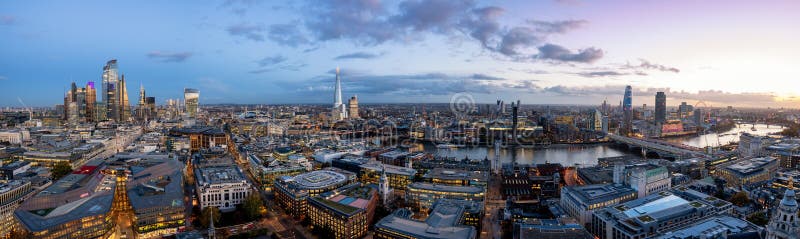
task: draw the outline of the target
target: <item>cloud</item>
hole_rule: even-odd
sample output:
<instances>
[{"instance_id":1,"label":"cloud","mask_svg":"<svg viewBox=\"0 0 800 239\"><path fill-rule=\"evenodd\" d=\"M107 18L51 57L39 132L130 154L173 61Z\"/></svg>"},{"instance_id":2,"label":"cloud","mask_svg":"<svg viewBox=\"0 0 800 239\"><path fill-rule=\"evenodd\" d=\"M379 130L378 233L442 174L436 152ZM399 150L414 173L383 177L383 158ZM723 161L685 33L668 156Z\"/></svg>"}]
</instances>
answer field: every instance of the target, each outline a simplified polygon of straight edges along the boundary
<instances>
[{"instance_id":1,"label":"cloud","mask_svg":"<svg viewBox=\"0 0 800 239\"><path fill-rule=\"evenodd\" d=\"M582 20L571 20L555 21L551 22L545 21L529 20L528 23L536 27L536 31L547 33L557 33L562 34L575 29L582 27L588 23L588 21Z\"/></svg>"},{"instance_id":2,"label":"cloud","mask_svg":"<svg viewBox=\"0 0 800 239\"><path fill-rule=\"evenodd\" d=\"M639 65L631 65L630 63L626 63L626 65L622 67L624 68L631 69L652 70L656 70L660 71L667 72L679 73L680 71L678 68L652 63L644 59L639 59L640 63Z\"/></svg>"},{"instance_id":3,"label":"cloud","mask_svg":"<svg viewBox=\"0 0 800 239\"><path fill-rule=\"evenodd\" d=\"M259 2L255 0L225 0L220 6L220 8L229 8L231 12L235 14L240 16L244 16L249 8L250 8Z\"/></svg>"},{"instance_id":4,"label":"cloud","mask_svg":"<svg viewBox=\"0 0 800 239\"><path fill-rule=\"evenodd\" d=\"M148 52L147 57L153 59L163 62L182 62L186 60L194 54L190 52L167 52L157 51L153 51L149 53Z\"/></svg>"},{"instance_id":5,"label":"cloud","mask_svg":"<svg viewBox=\"0 0 800 239\"><path fill-rule=\"evenodd\" d=\"M261 67L270 66L280 63L281 63L287 60L288 59L284 56L280 55L274 55L276 56L272 56L266 57L255 62Z\"/></svg>"},{"instance_id":6,"label":"cloud","mask_svg":"<svg viewBox=\"0 0 800 239\"><path fill-rule=\"evenodd\" d=\"M249 73L254 74L258 74L276 71L278 70L289 71L297 71L309 65L307 63L299 62L279 64L286 61L285 59L281 60L281 59L270 59L266 61L267 63L271 61L280 61L270 65L262 65L264 66L269 66L264 68L249 71ZM257 63L261 64L261 60Z\"/></svg>"},{"instance_id":7,"label":"cloud","mask_svg":"<svg viewBox=\"0 0 800 239\"><path fill-rule=\"evenodd\" d=\"M565 62L569 62L592 63L597 60L603 57L603 51L599 49L593 47L581 49L574 53L568 49L558 45L552 44L545 44L545 45L538 47L539 53L540 54L534 55L534 59L551 60Z\"/></svg>"},{"instance_id":8,"label":"cloud","mask_svg":"<svg viewBox=\"0 0 800 239\"><path fill-rule=\"evenodd\" d=\"M296 47L300 45L304 45L310 43L310 40L302 33L298 27L298 23L291 24L277 24L269 26L268 37L269 39L281 45Z\"/></svg>"},{"instance_id":9,"label":"cloud","mask_svg":"<svg viewBox=\"0 0 800 239\"><path fill-rule=\"evenodd\" d=\"M520 54L519 50L520 48L529 47L539 43L541 39L535 33L532 29L525 27L515 27L510 30L503 36L501 41L498 47L499 52L505 55L516 55Z\"/></svg>"},{"instance_id":10,"label":"cloud","mask_svg":"<svg viewBox=\"0 0 800 239\"><path fill-rule=\"evenodd\" d=\"M340 76L343 82L343 87L350 94L401 95L405 96L440 95L462 92L489 94L500 92L510 88L505 86L517 86L521 89L525 88L518 86L526 83L513 83L502 78L479 73L464 75L454 75L437 72L414 74L388 75L377 75L351 70L347 71L343 69ZM333 89L325 86L332 85L335 80L331 74L313 78L298 85L296 82L285 82L283 87L303 92L329 92ZM336 71L329 71L330 74Z\"/></svg>"},{"instance_id":11,"label":"cloud","mask_svg":"<svg viewBox=\"0 0 800 239\"><path fill-rule=\"evenodd\" d=\"M251 40L256 41L264 41L264 37L263 33L265 30L264 25L245 23L240 23L226 27L226 31L231 35L244 37Z\"/></svg>"},{"instance_id":12,"label":"cloud","mask_svg":"<svg viewBox=\"0 0 800 239\"><path fill-rule=\"evenodd\" d=\"M626 73L615 71L591 71L587 72L583 72L575 73L580 76L592 78L595 77L601 77L616 76L620 76L629 75Z\"/></svg>"},{"instance_id":13,"label":"cloud","mask_svg":"<svg viewBox=\"0 0 800 239\"><path fill-rule=\"evenodd\" d=\"M0 81L8 80L9 78L5 76L0 76Z\"/></svg>"},{"instance_id":14,"label":"cloud","mask_svg":"<svg viewBox=\"0 0 800 239\"><path fill-rule=\"evenodd\" d=\"M635 104L638 98L643 98L650 102L657 92L662 91L667 95L668 100L668 104L673 105L677 102L685 101L690 104L695 104L696 102L703 101L715 107L724 107L728 105L733 105L751 107L778 106L792 106L800 103L797 99L789 102L780 100L776 94L765 92L747 92L735 93L716 90L702 90L695 92L691 92L680 90L673 90L669 88L640 88L634 86L632 91ZM555 85L557 86L544 87L539 89L539 93L565 96L582 97L592 96L599 97L617 96L621 98L624 92L625 85L582 86L571 86Z\"/></svg>"},{"instance_id":15,"label":"cloud","mask_svg":"<svg viewBox=\"0 0 800 239\"><path fill-rule=\"evenodd\" d=\"M390 23L401 28L409 28L410 30L419 32L424 31L431 31L443 33L450 32L469 10L474 7L475 2L467 0L459 1L424 0L408 0L400 3L398 7L400 11L398 15L391 17Z\"/></svg>"},{"instance_id":16,"label":"cloud","mask_svg":"<svg viewBox=\"0 0 800 239\"><path fill-rule=\"evenodd\" d=\"M407 0L398 2L396 11L388 11L389 7L384 2L375 0L341 0L309 3L302 14L306 17L305 26L315 41L346 40L361 46L374 46L390 41L408 43L422 40L427 35L435 35L467 37L478 41L484 49L509 57L513 60L530 60L519 56L541 44L552 34L562 34L585 25L588 21L582 20L544 21L530 20L527 24L504 26L499 23L498 19L505 10L496 6L478 6L475 1ZM548 59L553 61L592 62L602 57L602 51L596 48L588 48L571 56L563 54Z\"/></svg>"},{"instance_id":17,"label":"cloud","mask_svg":"<svg viewBox=\"0 0 800 239\"><path fill-rule=\"evenodd\" d=\"M353 53L345 54L332 58L336 60L358 59L371 59L379 57L383 55L383 53L379 54L377 54L366 52L355 52Z\"/></svg>"},{"instance_id":18,"label":"cloud","mask_svg":"<svg viewBox=\"0 0 800 239\"><path fill-rule=\"evenodd\" d=\"M0 25L8 25L6 26L14 25L17 21L16 17L8 15L2 15L4 16L0 16Z\"/></svg>"},{"instance_id":19,"label":"cloud","mask_svg":"<svg viewBox=\"0 0 800 239\"><path fill-rule=\"evenodd\" d=\"M470 77L473 79L478 80L493 80L491 81L498 80L505 80L505 78L497 77L478 73L480 74L474 74Z\"/></svg>"},{"instance_id":20,"label":"cloud","mask_svg":"<svg viewBox=\"0 0 800 239\"><path fill-rule=\"evenodd\" d=\"M393 29L387 25L387 12L382 2L373 0L345 0L341 1L324 1L309 3L305 9L309 12L303 13L307 18L305 26L312 32L317 40L325 41L330 40L345 39L352 40L361 45L373 45L381 43L394 38L398 29Z\"/></svg>"}]
</instances>

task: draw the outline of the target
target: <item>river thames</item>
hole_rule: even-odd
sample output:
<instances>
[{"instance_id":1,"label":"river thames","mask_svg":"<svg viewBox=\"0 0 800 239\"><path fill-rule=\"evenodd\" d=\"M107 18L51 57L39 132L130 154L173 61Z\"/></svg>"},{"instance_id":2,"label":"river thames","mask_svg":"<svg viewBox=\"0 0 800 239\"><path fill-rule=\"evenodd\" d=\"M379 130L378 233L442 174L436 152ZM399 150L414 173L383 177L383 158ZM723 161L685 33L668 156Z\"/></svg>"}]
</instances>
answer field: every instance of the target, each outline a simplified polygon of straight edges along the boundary
<instances>
[{"instance_id":1,"label":"river thames","mask_svg":"<svg viewBox=\"0 0 800 239\"><path fill-rule=\"evenodd\" d=\"M628 155L642 157L639 154L615 147L610 144L578 145L553 145L548 148L500 148L496 153L494 147L438 148L431 144L423 144L416 147L435 155L462 158L466 157L482 159L486 158L491 159L499 157L503 163L532 164L559 163L565 166L582 166L595 165L598 158ZM681 143L697 147L715 146L738 142L740 134L745 132L757 135L765 135L783 130L780 126L760 124L755 125L756 131L751 130L753 124L741 124L732 129L722 133L711 133L705 134L663 139L672 142Z\"/></svg>"}]
</instances>

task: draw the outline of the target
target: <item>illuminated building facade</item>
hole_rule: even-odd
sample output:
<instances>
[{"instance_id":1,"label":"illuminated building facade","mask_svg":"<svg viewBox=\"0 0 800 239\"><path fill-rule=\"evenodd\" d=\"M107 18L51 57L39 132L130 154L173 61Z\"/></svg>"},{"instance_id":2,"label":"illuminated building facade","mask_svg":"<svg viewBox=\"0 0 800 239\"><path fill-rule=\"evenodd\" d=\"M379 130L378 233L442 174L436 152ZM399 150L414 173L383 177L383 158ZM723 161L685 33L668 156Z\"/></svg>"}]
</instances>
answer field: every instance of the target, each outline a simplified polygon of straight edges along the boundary
<instances>
[{"instance_id":1,"label":"illuminated building facade","mask_svg":"<svg viewBox=\"0 0 800 239\"><path fill-rule=\"evenodd\" d=\"M423 221L412 219L412 212L406 209L395 210L392 214L380 220L375 226L375 231L374 238L381 239L447 239L451 238L470 239L478 238L478 230L474 227L469 225L465 225L469 217L470 211L464 204L456 203L459 200L445 201L440 200L435 204L427 218Z\"/></svg>"},{"instance_id":2,"label":"illuminated building facade","mask_svg":"<svg viewBox=\"0 0 800 239\"><path fill-rule=\"evenodd\" d=\"M367 234L369 225L372 219L378 200L377 191L373 188L359 184L353 184L341 189L321 194L317 196L308 199L308 210L307 214L313 227L329 227L334 233L331 238L341 238L352 239L361 238Z\"/></svg>"},{"instance_id":3,"label":"illuminated building facade","mask_svg":"<svg viewBox=\"0 0 800 239\"><path fill-rule=\"evenodd\" d=\"M356 119L360 118L359 113L358 101L357 96L354 96L350 98L348 102L349 116L352 119Z\"/></svg>"},{"instance_id":4,"label":"illuminated building facade","mask_svg":"<svg viewBox=\"0 0 800 239\"><path fill-rule=\"evenodd\" d=\"M577 219L583 225L589 224L594 210L636 199L637 193L633 188L620 184L604 184L602 185L590 185L563 187L561 191L560 202L561 207L571 216Z\"/></svg>"},{"instance_id":5,"label":"illuminated building facade","mask_svg":"<svg viewBox=\"0 0 800 239\"><path fill-rule=\"evenodd\" d=\"M283 206L290 215L300 218L305 216L307 211L307 199L336 189L355 182L357 176L350 172L334 168L328 168L320 170L314 171L293 176L283 176L277 179L274 184L275 195L275 199L279 205Z\"/></svg>"},{"instance_id":6,"label":"illuminated building facade","mask_svg":"<svg viewBox=\"0 0 800 239\"><path fill-rule=\"evenodd\" d=\"M242 172L236 165L216 165L203 167L198 165L195 167L196 189L201 209L212 206L219 208L222 211L232 211L236 209L236 205L242 204L244 200L251 192L251 185Z\"/></svg>"},{"instance_id":7,"label":"illuminated building facade","mask_svg":"<svg viewBox=\"0 0 800 239\"><path fill-rule=\"evenodd\" d=\"M778 160L772 157L763 157L759 158L743 159L724 164L717 168L714 173L717 176L725 180L728 186L737 187L771 180L777 171L779 165Z\"/></svg>"},{"instance_id":8,"label":"illuminated building facade","mask_svg":"<svg viewBox=\"0 0 800 239\"><path fill-rule=\"evenodd\" d=\"M115 177L107 175L100 174L96 166L85 166L85 170L80 170L66 176L22 203L13 213L24 229L31 233L34 238L50 239L61 238L72 238L85 239L102 237L108 234L114 225L111 209L114 199Z\"/></svg>"},{"instance_id":9,"label":"illuminated building facade","mask_svg":"<svg viewBox=\"0 0 800 239\"><path fill-rule=\"evenodd\" d=\"M419 182L409 184L405 194L405 199L408 206L415 210L424 211L430 209L435 202L440 199L452 199L478 201L483 201L485 196L485 189L480 187L466 186L453 186Z\"/></svg>"},{"instance_id":10,"label":"illuminated building facade","mask_svg":"<svg viewBox=\"0 0 800 239\"><path fill-rule=\"evenodd\" d=\"M375 161L371 161L360 165L361 170L359 173L359 181L366 184L378 184L383 171L385 172L388 180L388 186L392 189L401 191L405 190L408 185L413 182L415 175L417 171L414 169L386 164Z\"/></svg>"},{"instance_id":11,"label":"illuminated building facade","mask_svg":"<svg viewBox=\"0 0 800 239\"><path fill-rule=\"evenodd\" d=\"M14 212L20 204L23 201L30 195L33 190L30 182L28 181L10 180L12 181L0 182L0 238L6 238L12 230L19 227L14 217Z\"/></svg>"},{"instance_id":12,"label":"illuminated building facade","mask_svg":"<svg viewBox=\"0 0 800 239\"><path fill-rule=\"evenodd\" d=\"M118 121L125 121L129 119L130 115L130 108L124 75L120 75L118 71L117 60L113 59L108 61L103 68L102 81L102 103L105 107L106 115L107 119Z\"/></svg>"},{"instance_id":13,"label":"illuminated building facade","mask_svg":"<svg viewBox=\"0 0 800 239\"><path fill-rule=\"evenodd\" d=\"M195 89L187 88L184 91L185 113L190 117L197 117L198 110L199 104L199 98L200 94L199 90Z\"/></svg>"}]
</instances>

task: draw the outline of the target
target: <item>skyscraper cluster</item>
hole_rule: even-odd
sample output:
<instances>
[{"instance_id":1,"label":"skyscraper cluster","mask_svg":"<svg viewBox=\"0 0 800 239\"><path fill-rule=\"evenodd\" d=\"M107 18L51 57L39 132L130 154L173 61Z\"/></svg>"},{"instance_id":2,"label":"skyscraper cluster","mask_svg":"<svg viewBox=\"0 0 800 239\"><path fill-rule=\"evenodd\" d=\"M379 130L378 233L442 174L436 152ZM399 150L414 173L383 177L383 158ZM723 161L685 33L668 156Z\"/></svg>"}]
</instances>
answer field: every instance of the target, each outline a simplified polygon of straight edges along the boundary
<instances>
[{"instance_id":1,"label":"skyscraper cluster","mask_svg":"<svg viewBox=\"0 0 800 239\"><path fill-rule=\"evenodd\" d=\"M96 109L95 104L96 96L96 92L93 81L89 81L86 86L82 88L78 88L75 82L72 83L70 89L66 93L64 99L63 115L65 120L67 120L71 125L79 122L93 122L96 120L95 115Z\"/></svg>"},{"instance_id":2,"label":"skyscraper cluster","mask_svg":"<svg viewBox=\"0 0 800 239\"><path fill-rule=\"evenodd\" d=\"M144 121L155 118L157 112L155 102L155 97L147 97L146 92L143 85L140 88L139 98L136 112L136 116L137 120Z\"/></svg>"},{"instance_id":3,"label":"skyscraper cluster","mask_svg":"<svg viewBox=\"0 0 800 239\"><path fill-rule=\"evenodd\" d=\"M119 75L116 59L112 59L103 67L102 82L102 103L104 106L106 119L120 121L126 121L130 120L131 115L125 79L124 75Z\"/></svg>"}]
</instances>

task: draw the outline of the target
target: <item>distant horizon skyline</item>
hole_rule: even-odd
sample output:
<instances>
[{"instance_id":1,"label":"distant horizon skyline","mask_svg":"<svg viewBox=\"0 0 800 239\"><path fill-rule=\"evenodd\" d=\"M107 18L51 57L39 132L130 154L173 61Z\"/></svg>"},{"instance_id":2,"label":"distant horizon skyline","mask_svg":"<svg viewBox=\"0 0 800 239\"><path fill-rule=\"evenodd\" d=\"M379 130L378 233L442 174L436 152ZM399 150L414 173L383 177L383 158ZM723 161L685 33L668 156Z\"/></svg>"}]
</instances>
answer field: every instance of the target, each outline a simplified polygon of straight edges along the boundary
<instances>
[{"instance_id":1,"label":"distant horizon skyline","mask_svg":"<svg viewBox=\"0 0 800 239\"><path fill-rule=\"evenodd\" d=\"M634 105L654 104L655 91L665 91L670 101L705 102L716 107L727 106L762 108L800 108L800 89L791 86L800 72L793 62L800 62L800 34L791 23L800 22L800 2L787 0L703 2L685 0L669 1L582 1L406 0L276 1L229 0L189 2L112 2L90 1L80 5L67 2L0 2L0 49L0 106L20 106L19 98L29 105L46 107L58 104L72 81L84 86L89 81L99 82L104 62L118 58L120 74L125 74L130 86L144 85L149 96L154 96L161 105L166 98L180 99L183 87L201 89L201 103L285 104L290 103L323 103L332 98L334 85L333 68L342 67L342 88L344 96L358 95L361 102L410 103L446 103L454 93L471 93L477 102L493 102L496 98L517 99L534 104L600 104L605 97L616 104L622 97L625 84L634 86ZM128 89L129 94L139 92L136 87Z\"/></svg>"}]
</instances>

